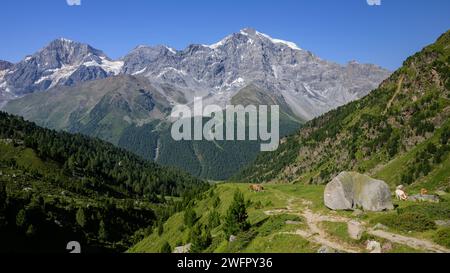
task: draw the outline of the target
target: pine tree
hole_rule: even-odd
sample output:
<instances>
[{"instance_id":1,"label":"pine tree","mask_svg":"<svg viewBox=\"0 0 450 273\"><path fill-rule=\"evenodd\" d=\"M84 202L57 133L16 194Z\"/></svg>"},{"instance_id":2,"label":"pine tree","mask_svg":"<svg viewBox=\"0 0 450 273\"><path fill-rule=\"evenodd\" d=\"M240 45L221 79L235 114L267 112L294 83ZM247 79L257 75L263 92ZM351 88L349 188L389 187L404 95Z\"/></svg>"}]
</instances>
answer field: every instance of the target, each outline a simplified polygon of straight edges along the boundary
<instances>
[{"instance_id":1,"label":"pine tree","mask_svg":"<svg viewBox=\"0 0 450 273\"><path fill-rule=\"evenodd\" d=\"M18 213L16 217L16 224L18 227L25 228L27 224L27 222L26 211L23 209L21 209Z\"/></svg>"},{"instance_id":2,"label":"pine tree","mask_svg":"<svg viewBox=\"0 0 450 273\"><path fill-rule=\"evenodd\" d=\"M191 209L193 208L189 206L184 213L184 222L187 227L193 227L197 219L197 216L195 210Z\"/></svg>"},{"instance_id":3,"label":"pine tree","mask_svg":"<svg viewBox=\"0 0 450 273\"><path fill-rule=\"evenodd\" d=\"M7 197L6 188L5 184L1 183L0 184L0 228L1 228L7 225L6 217L5 213L6 207L6 203Z\"/></svg>"},{"instance_id":4,"label":"pine tree","mask_svg":"<svg viewBox=\"0 0 450 273\"><path fill-rule=\"evenodd\" d=\"M224 230L227 236L234 235L238 233L247 229L249 225L247 221L248 216L247 213L246 203L243 194L238 189L234 194L233 202L232 203L228 210L224 225Z\"/></svg>"},{"instance_id":5,"label":"pine tree","mask_svg":"<svg viewBox=\"0 0 450 273\"><path fill-rule=\"evenodd\" d=\"M214 210L209 214L208 219L208 225L212 228L214 228L220 225L221 223L220 218L220 214L215 210Z\"/></svg>"},{"instance_id":6,"label":"pine tree","mask_svg":"<svg viewBox=\"0 0 450 273\"><path fill-rule=\"evenodd\" d=\"M158 228L157 232L158 230L158 235L161 236L164 232L164 223L163 221L159 221L158 226Z\"/></svg>"},{"instance_id":7,"label":"pine tree","mask_svg":"<svg viewBox=\"0 0 450 273\"><path fill-rule=\"evenodd\" d=\"M166 240L160 250L160 253L172 253L172 248L168 242Z\"/></svg>"},{"instance_id":8,"label":"pine tree","mask_svg":"<svg viewBox=\"0 0 450 273\"><path fill-rule=\"evenodd\" d=\"M208 248L212 241L212 237L210 231L208 227L204 227L200 224L196 224L192 229L190 234L191 246L190 252L195 253L200 253L207 248Z\"/></svg>"},{"instance_id":9,"label":"pine tree","mask_svg":"<svg viewBox=\"0 0 450 273\"><path fill-rule=\"evenodd\" d=\"M101 220L99 226L99 239L104 241L108 240L109 234L107 230L106 226L103 220Z\"/></svg>"},{"instance_id":10,"label":"pine tree","mask_svg":"<svg viewBox=\"0 0 450 273\"><path fill-rule=\"evenodd\" d=\"M27 236L30 237L34 236L36 233L36 229L32 224L30 225L29 225L27 230L26 233Z\"/></svg>"},{"instance_id":11,"label":"pine tree","mask_svg":"<svg viewBox=\"0 0 450 273\"><path fill-rule=\"evenodd\" d=\"M86 225L87 221L85 214L85 212L83 208L79 208L79 210L77 212L76 216L76 220L79 226L80 225L83 229Z\"/></svg>"}]
</instances>

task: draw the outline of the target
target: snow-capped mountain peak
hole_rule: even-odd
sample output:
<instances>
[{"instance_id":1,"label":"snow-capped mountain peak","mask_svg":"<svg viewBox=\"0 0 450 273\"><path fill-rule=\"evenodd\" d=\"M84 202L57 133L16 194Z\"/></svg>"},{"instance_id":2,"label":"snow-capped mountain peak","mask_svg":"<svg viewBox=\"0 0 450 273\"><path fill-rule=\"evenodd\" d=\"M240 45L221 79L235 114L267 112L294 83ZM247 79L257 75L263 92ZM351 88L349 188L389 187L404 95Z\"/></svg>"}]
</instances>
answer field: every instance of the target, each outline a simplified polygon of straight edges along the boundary
<instances>
[{"instance_id":1,"label":"snow-capped mountain peak","mask_svg":"<svg viewBox=\"0 0 450 273\"><path fill-rule=\"evenodd\" d=\"M28 56L18 63L11 66L8 71L0 80L4 86L3 91L7 90L11 93L19 97L25 94L37 91L43 91L56 86L63 85L73 85L79 82L103 78L120 73L124 64L124 61L113 61L106 56L103 52L88 45L64 38L59 38L52 41L46 46L37 52Z\"/></svg>"},{"instance_id":2,"label":"snow-capped mountain peak","mask_svg":"<svg viewBox=\"0 0 450 273\"><path fill-rule=\"evenodd\" d=\"M210 103L225 105L246 86L251 85L256 86L286 105L301 119L308 120L329 110L365 95L380 84L390 73L386 70L374 65L368 65L351 62L345 66L320 59L307 50L303 50L294 43L275 38L251 28L246 28L227 36L217 43L208 46L196 44L190 45L183 50L178 51L166 45L150 46L140 45L118 61L110 60L102 51L85 44L62 38L55 40L38 52L0 72L0 104L3 96L3 100L19 97L32 92L43 91L56 86L66 85L75 85L81 82L100 79L120 74L135 75L148 78L152 82L170 89L165 93L170 101L178 101L191 102L195 96L203 96Z\"/></svg>"},{"instance_id":3,"label":"snow-capped mountain peak","mask_svg":"<svg viewBox=\"0 0 450 273\"><path fill-rule=\"evenodd\" d=\"M258 40L288 47L294 50L303 50L293 42L291 42L279 39L275 39L268 35L258 31L252 28L245 28L236 33L227 36L223 39L216 43L206 46L211 49L216 50L227 44L228 42L233 41L234 38L240 38L237 36L246 36L248 40L246 41L253 45L255 40Z\"/></svg>"}]
</instances>

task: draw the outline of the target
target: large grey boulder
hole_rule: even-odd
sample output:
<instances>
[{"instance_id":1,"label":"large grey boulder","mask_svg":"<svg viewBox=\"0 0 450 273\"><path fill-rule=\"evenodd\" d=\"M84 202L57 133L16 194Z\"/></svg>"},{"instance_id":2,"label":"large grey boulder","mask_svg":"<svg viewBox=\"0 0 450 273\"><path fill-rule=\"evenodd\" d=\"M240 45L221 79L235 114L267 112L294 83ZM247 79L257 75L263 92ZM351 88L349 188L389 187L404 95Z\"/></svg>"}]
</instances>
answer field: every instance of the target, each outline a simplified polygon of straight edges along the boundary
<instances>
[{"instance_id":1,"label":"large grey boulder","mask_svg":"<svg viewBox=\"0 0 450 273\"><path fill-rule=\"evenodd\" d=\"M380 180L377 180L365 175L354 172L342 172L336 177L326 186L324 194L324 202L327 207L333 210L353 210L361 208L367 211L379 211L390 210L394 208L392 202L390 189L386 183Z\"/></svg>"}]
</instances>

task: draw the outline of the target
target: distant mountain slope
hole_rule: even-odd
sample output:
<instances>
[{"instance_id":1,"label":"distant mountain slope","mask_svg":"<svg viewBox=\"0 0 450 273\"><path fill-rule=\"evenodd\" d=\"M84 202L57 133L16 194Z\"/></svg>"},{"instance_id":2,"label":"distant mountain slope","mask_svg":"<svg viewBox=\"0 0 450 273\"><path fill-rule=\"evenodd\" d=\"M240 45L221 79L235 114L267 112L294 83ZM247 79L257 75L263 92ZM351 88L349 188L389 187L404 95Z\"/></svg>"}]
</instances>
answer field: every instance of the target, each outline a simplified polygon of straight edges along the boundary
<instances>
[{"instance_id":1,"label":"distant mountain slope","mask_svg":"<svg viewBox=\"0 0 450 273\"><path fill-rule=\"evenodd\" d=\"M169 115L171 106L165 94L168 87L157 84L152 84L145 78L138 76L121 75L96 81L90 81L74 87L57 87L46 92L31 94L21 99L11 101L4 109L9 112L33 121L42 126L53 129L64 130L74 133L79 133L103 139L128 150L149 160L153 160L164 165L177 167L199 177L220 180L226 179L235 173L242 166L255 159L260 149L258 141L219 141L215 142L203 141L186 141L178 142L173 140L170 133L170 122L165 118ZM288 108L284 107L281 116L281 135L287 135L297 130L300 125ZM245 88L238 94L257 93L259 100L253 102L272 104L276 102L269 99L267 93L254 87Z\"/></svg>"},{"instance_id":2,"label":"distant mountain slope","mask_svg":"<svg viewBox=\"0 0 450 273\"><path fill-rule=\"evenodd\" d=\"M440 37L435 44L429 46L406 60L402 68L397 71L377 89L364 98L334 110L305 124L298 134L288 137L276 152L261 154L254 164L243 170L235 179L258 182L275 181L284 181L306 183L324 183L343 170L355 170L371 174L392 184L409 184L433 188L450 187L450 145L449 141L450 129L450 31Z\"/></svg>"},{"instance_id":3,"label":"distant mountain slope","mask_svg":"<svg viewBox=\"0 0 450 273\"><path fill-rule=\"evenodd\" d=\"M187 196L207 187L205 183L179 171L165 168L147 162L132 154L100 140L43 129L14 116L0 112L0 231L1 242L0 251L11 251L26 252L37 251L66 252L66 245L69 241L78 240L86 252L105 250L114 251L124 251L139 235L134 233L153 225L160 218L165 206L162 196Z\"/></svg>"},{"instance_id":4,"label":"distant mountain slope","mask_svg":"<svg viewBox=\"0 0 450 273\"><path fill-rule=\"evenodd\" d=\"M87 82L74 87L60 87L51 89L47 92L32 94L21 99L10 102L6 108L6 111L22 116L43 126L53 129L65 130L70 132L81 133L101 138L110 142L117 144L124 130L131 125L141 125L165 118L170 112L171 107L160 89L153 85L147 79L124 75L95 81Z\"/></svg>"}]
</instances>

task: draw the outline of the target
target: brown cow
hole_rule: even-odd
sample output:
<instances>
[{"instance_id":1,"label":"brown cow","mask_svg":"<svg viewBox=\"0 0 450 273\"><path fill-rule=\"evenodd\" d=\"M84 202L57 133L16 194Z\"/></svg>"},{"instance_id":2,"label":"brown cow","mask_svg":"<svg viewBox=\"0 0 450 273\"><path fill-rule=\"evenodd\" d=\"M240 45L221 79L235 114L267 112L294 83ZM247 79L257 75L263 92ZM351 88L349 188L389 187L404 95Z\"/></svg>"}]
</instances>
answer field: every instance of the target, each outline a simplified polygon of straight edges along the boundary
<instances>
[{"instance_id":1,"label":"brown cow","mask_svg":"<svg viewBox=\"0 0 450 273\"><path fill-rule=\"evenodd\" d=\"M262 185L258 184L253 184L249 186L249 189L252 191L256 192L260 192L264 191L264 187Z\"/></svg>"}]
</instances>

